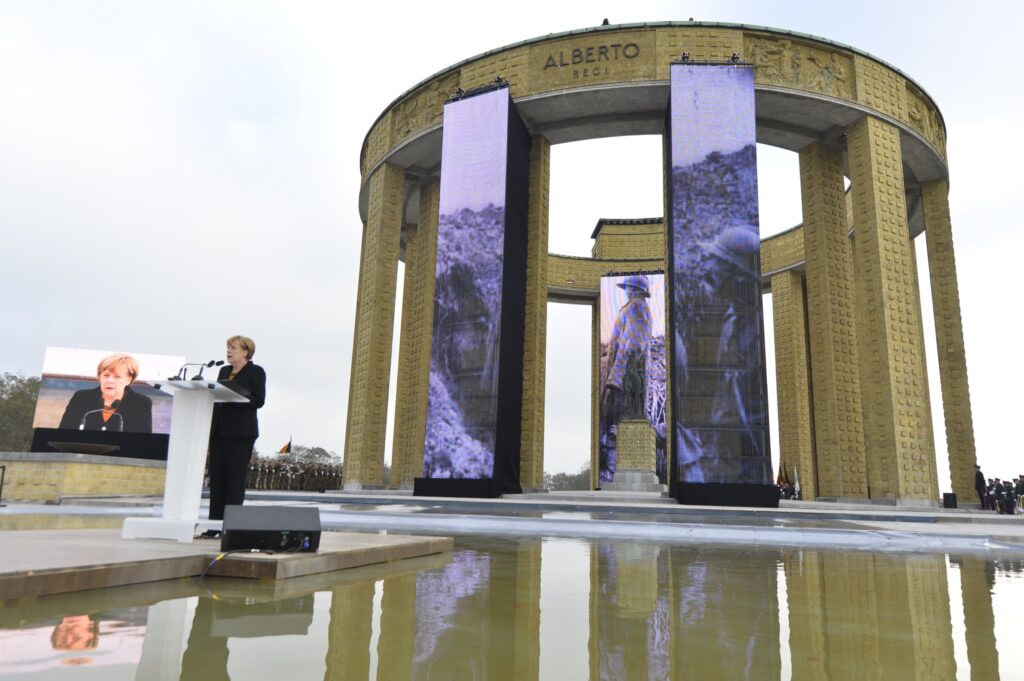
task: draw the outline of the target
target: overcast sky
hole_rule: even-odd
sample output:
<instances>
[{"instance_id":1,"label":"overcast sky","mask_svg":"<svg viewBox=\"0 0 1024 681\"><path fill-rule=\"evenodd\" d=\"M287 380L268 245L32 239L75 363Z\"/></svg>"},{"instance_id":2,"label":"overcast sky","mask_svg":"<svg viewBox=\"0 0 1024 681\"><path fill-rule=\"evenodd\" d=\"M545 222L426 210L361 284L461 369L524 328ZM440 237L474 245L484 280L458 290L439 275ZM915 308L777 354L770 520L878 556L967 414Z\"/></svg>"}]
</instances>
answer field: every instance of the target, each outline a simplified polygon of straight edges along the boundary
<instances>
[{"instance_id":1,"label":"overcast sky","mask_svg":"<svg viewBox=\"0 0 1024 681\"><path fill-rule=\"evenodd\" d=\"M952 186L951 202L979 460L990 477L1022 474L1016 399L1024 374L1013 349L1018 341L1020 280L1019 167L1024 151L1018 125L1022 104L1017 48L1024 13L1016 2L818 2L559 3L526 1L498 6L477 3L119 2L6 1L0 5L0 228L3 266L0 270L0 370L39 374L46 346L122 349L202 360L222 356L224 338L239 332L257 341L256 361L268 371L268 401L261 413L260 451L273 452L293 435L296 443L343 450L360 238L358 158L362 139L378 114L406 89L454 62L515 41L599 24L689 19L765 25L812 34L855 46L899 67L935 98L946 120ZM598 218L661 216L661 142L649 136L560 145L552 149L551 251L589 254L591 232ZM589 458L589 307L550 305L547 440L549 471L576 470ZM795 154L760 147L762 232L772 233L801 221ZM936 412L942 488L948 488L940 410ZM933 361L929 378L936 395L940 381Z\"/></svg>"}]
</instances>

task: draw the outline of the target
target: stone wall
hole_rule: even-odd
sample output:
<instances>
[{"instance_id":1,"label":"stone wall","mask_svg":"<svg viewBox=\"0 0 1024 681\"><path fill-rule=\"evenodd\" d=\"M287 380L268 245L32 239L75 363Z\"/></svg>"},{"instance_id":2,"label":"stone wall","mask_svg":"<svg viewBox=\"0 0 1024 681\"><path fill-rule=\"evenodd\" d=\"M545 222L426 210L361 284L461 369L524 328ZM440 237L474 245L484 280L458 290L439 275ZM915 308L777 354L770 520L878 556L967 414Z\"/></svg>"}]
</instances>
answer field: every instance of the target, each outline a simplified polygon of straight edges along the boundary
<instances>
[{"instance_id":1,"label":"stone wall","mask_svg":"<svg viewBox=\"0 0 1024 681\"><path fill-rule=\"evenodd\" d=\"M166 462L129 458L66 453L9 452L0 454L0 466L6 466L3 489L3 501L34 501L57 502L66 497L143 495L150 496L163 496Z\"/></svg>"}]
</instances>

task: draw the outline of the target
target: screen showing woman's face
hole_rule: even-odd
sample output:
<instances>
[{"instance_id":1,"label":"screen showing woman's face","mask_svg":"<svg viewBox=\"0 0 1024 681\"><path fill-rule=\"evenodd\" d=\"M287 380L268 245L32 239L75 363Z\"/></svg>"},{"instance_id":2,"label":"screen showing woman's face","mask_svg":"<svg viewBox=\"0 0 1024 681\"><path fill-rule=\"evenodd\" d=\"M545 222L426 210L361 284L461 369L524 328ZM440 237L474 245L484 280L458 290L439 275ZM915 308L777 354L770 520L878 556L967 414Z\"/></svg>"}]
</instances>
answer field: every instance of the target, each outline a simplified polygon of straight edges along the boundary
<instances>
[{"instance_id":1,"label":"screen showing woman's face","mask_svg":"<svg viewBox=\"0 0 1024 681\"><path fill-rule=\"evenodd\" d=\"M115 366L107 369L102 372L99 377L100 386L105 402L108 404L114 400L118 400L123 399L125 388L131 383L131 379L125 367L121 366Z\"/></svg>"}]
</instances>

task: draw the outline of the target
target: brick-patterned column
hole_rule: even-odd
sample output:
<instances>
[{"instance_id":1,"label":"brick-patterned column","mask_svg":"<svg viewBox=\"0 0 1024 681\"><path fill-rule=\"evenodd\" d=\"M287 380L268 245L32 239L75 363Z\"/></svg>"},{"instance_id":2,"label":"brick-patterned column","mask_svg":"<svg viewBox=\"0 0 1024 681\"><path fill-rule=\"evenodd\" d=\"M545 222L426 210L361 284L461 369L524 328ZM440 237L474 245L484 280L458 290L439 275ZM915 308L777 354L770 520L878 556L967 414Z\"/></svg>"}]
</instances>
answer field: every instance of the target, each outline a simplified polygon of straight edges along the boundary
<instances>
[{"instance_id":1,"label":"brick-patterned column","mask_svg":"<svg viewBox=\"0 0 1024 681\"><path fill-rule=\"evenodd\" d=\"M992 562L982 559L970 558L954 559L959 565L968 659L972 681L979 681L999 678L999 662L994 627L994 616L992 600L992 591L995 580L995 568Z\"/></svg>"},{"instance_id":2,"label":"brick-patterned column","mask_svg":"<svg viewBox=\"0 0 1024 681\"><path fill-rule=\"evenodd\" d=\"M370 179L368 218L363 234L355 332L353 343L343 477L344 489L359 489L367 485L380 485L382 480L396 284L404 201L404 170L385 162Z\"/></svg>"},{"instance_id":3,"label":"brick-patterned column","mask_svg":"<svg viewBox=\"0 0 1024 681\"><path fill-rule=\"evenodd\" d=\"M771 279L772 302L773 306L778 404L780 463L790 478L796 475L800 481L802 499L813 500L819 495L816 470L808 363L806 318L804 304L804 285L801 273L791 270L774 275Z\"/></svg>"},{"instance_id":4,"label":"brick-patterned column","mask_svg":"<svg viewBox=\"0 0 1024 681\"><path fill-rule=\"evenodd\" d=\"M377 650L378 664L377 678L382 680L395 679L409 679L413 677L412 670L416 629L416 572L409 574L402 574L386 578L383 582L383 592L381 601L380 634Z\"/></svg>"},{"instance_id":5,"label":"brick-patterned column","mask_svg":"<svg viewBox=\"0 0 1024 681\"><path fill-rule=\"evenodd\" d=\"M855 295L852 258L846 209L842 163L838 150L816 142L800 151L800 165L810 353L815 445L818 479L817 496L838 497L867 497L867 482L856 327Z\"/></svg>"},{"instance_id":6,"label":"brick-patterned column","mask_svg":"<svg viewBox=\"0 0 1024 681\"><path fill-rule=\"evenodd\" d=\"M515 643L514 656L508 677L515 679L534 680L539 678L541 606L540 608L542 541L530 538L519 542L515 557L514 613L512 617Z\"/></svg>"},{"instance_id":7,"label":"brick-patterned column","mask_svg":"<svg viewBox=\"0 0 1024 681\"><path fill-rule=\"evenodd\" d=\"M939 376L943 401L947 446L953 491L961 503L973 503L977 498L974 489L974 470L976 455L957 278L948 199L948 183L945 179L922 184L922 194L939 367Z\"/></svg>"},{"instance_id":8,"label":"brick-patterned column","mask_svg":"<svg viewBox=\"0 0 1024 681\"><path fill-rule=\"evenodd\" d=\"M920 305L921 301L919 272L917 266L916 242L912 238L909 242L911 253L911 261L913 265L913 276L915 296L918 302L918 316L922 321L919 325L919 343L923 353L925 348L923 314ZM929 408L926 412L926 427L927 436L930 440L934 452L934 426L929 400ZM925 395L930 397L931 391L928 378L927 358L922 363L922 369ZM939 490L937 464L934 460L928 471L933 479L930 484L933 489Z\"/></svg>"},{"instance_id":9,"label":"brick-patterned column","mask_svg":"<svg viewBox=\"0 0 1024 681\"><path fill-rule=\"evenodd\" d=\"M328 648L325 658L325 681L344 681L350 679L369 679L372 618L374 591L374 581L364 581L335 587L332 591L328 629Z\"/></svg>"},{"instance_id":10,"label":"brick-patterned column","mask_svg":"<svg viewBox=\"0 0 1024 681\"><path fill-rule=\"evenodd\" d=\"M906 557L906 574L908 602L907 610L910 616L915 674L913 678L923 681L948 677L956 667L955 661L945 557L921 555ZM892 678L910 678L904 676Z\"/></svg>"},{"instance_id":11,"label":"brick-patterned column","mask_svg":"<svg viewBox=\"0 0 1024 681\"><path fill-rule=\"evenodd\" d=\"M546 346L549 183L550 173L550 144L544 136L533 137L530 156L525 329L523 373L521 450L520 455L520 481L524 491L543 489Z\"/></svg>"},{"instance_id":12,"label":"brick-patterned column","mask_svg":"<svg viewBox=\"0 0 1024 681\"><path fill-rule=\"evenodd\" d=\"M826 646L825 666L830 679L882 679L880 660L880 638L878 626L877 572L873 555L865 553L843 553L827 551L820 554L823 583L823 604L825 615L824 635Z\"/></svg>"},{"instance_id":13,"label":"brick-patterned column","mask_svg":"<svg viewBox=\"0 0 1024 681\"><path fill-rule=\"evenodd\" d=\"M896 127L869 116L847 128L855 224L854 265L858 309L858 330L864 434L870 496L930 505L937 503L938 489L933 485L935 460L924 374L924 351L921 345L920 306L917 297L907 221L900 139Z\"/></svg>"},{"instance_id":14,"label":"brick-patterned column","mask_svg":"<svg viewBox=\"0 0 1024 681\"><path fill-rule=\"evenodd\" d=\"M407 240L401 331L396 396L395 420L391 475L389 484L391 488L411 488L415 477L422 476L425 424L428 394L434 299L440 181L436 178L432 178L420 186L420 194L418 224Z\"/></svg>"},{"instance_id":15,"label":"brick-patterned column","mask_svg":"<svg viewBox=\"0 0 1024 681\"><path fill-rule=\"evenodd\" d=\"M600 316L601 312L599 302L591 303L592 315L592 366L591 389L591 489L598 489L599 483L600 411L601 407L600 402L601 363L600 352Z\"/></svg>"},{"instance_id":16,"label":"brick-patterned column","mask_svg":"<svg viewBox=\"0 0 1024 681\"><path fill-rule=\"evenodd\" d=\"M824 578L820 554L813 551L787 552L784 556L784 570L786 585L788 610L790 658L792 666L792 678L810 681L825 681L830 678L825 665L828 657L826 646L827 638L824 604Z\"/></svg>"}]
</instances>

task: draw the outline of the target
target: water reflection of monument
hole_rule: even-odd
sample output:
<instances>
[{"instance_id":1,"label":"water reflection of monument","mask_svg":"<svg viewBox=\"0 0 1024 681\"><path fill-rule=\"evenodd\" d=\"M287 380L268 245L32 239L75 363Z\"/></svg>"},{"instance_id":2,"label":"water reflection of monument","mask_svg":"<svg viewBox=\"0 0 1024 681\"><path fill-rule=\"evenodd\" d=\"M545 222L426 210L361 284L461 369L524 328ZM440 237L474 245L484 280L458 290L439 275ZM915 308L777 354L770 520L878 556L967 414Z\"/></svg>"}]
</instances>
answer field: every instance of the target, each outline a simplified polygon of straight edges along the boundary
<instances>
[{"instance_id":1,"label":"water reflection of monument","mask_svg":"<svg viewBox=\"0 0 1024 681\"><path fill-rule=\"evenodd\" d=\"M260 655L323 662L323 679L537 679L551 675L542 666L542 649L557 655L588 678L670 679L782 679L823 679L935 679L966 675L955 660L949 589L962 592L967 662L972 679L999 679L993 591L1023 565L975 558L916 555L671 546L634 542L598 542L582 545L591 555L583 565L562 565L563 574L589 583L587 649L565 647L564 631L541 627L541 620L559 622L559 608L568 604L556 590L566 583L545 581L543 593L540 579L544 540L490 539L451 554L315 578L288 580L274 587L208 580L206 584L221 600L214 600L194 581L85 592L0 608L0 671L41 670L60 665L53 632L66 622L96 622L86 655L97 661L110 654L120 623L132 621L131 636L145 639L123 663L135 664L138 679L234 678L260 664ZM258 649L243 640L258 635Z\"/></svg>"},{"instance_id":2,"label":"water reflection of monument","mask_svg":"<svg viewBox=\"0 0 1024 681\"><path fill-rule=\"evenodd\" d=\"M821 679L857 679L880 678L917 679L953 678L956 668L948 593L947 568L944 556L900 556L799 551L787 553L784 560L789 610L790 644L794 678ZM968 641L975 640L974 653L970 657L972 678L998 678L994 637L985 642L985 633L978 639L978 630L986 627L983 618L967 616ZM974 569L982 560L966 559L960 564L965 609L981 607L991 613L991 593L986 585L984 572ZM994 630L991 618L987 623L989 634Z\"/></svg>"},{"instance_id":3,"label":"water reflection of monument","mask_svg":"<svg viewBox=\"0 0 1024 681\"><path fill-rule=\"evenodd\" d=\"M396 574L377 581L356 582L332 589L332 599L326 681L372 678L372 626L375 593L380 590L379 639L376 651L378 679L539 679L540 563L541 542L533 539L517 542L497 541L489 552L456 551L449 564L417 572Z\"/></svg>"}]
</instances>

